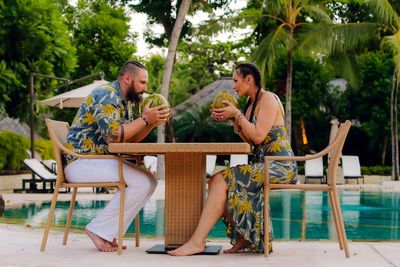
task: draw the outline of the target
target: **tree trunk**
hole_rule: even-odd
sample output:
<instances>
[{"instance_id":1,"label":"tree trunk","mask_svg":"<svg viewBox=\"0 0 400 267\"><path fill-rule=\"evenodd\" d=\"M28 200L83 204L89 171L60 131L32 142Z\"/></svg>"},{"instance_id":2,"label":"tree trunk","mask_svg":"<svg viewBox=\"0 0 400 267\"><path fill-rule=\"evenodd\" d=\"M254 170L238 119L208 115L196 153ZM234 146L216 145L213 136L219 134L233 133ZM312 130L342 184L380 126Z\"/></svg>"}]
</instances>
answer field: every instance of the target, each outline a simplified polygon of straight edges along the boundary
<instances>
[{"instance_id":1,"label":"tree trunk","mask_svg":"<svg viewBox=\"0 0 400 267\"><path fill-rule=\"evenodd\" d=\"M173 67L178 43L183 25L191 3L191 0L182 0L181 4L180 4L177 18L175 22L171 37L169 43L167 58L165 64L162 81L161 89L161 93L167 100L169 95L169 89ZM165 170L165 165L163 157L159 156L158 158L157 175L157 179L164 178ZM165 125L157 126L157 143L165 143Z\"/></svg>"},{"instance_id":2,"label":"tree trunk","mask_svg":"<svg viewBox=\"0 0 400 267\"><path fill-rule=\"evenodd\" d=\"M5 207L5 202L1 194L0 196L0 217L1 217L4 211Z\"/></svg>"},{"instance_id":3,"label":"tree trunk","mask_svg":"<svg viewBox=\"0 0 400 267\"><path fill-rule=\"evenodd\" d=\"M397 181L399 180L399 157L398 136L397 113L397 100L398 84L398 80L396 74L396 70L393 75L392 87L391 96L391 127L392 149L392 180Z\"/></svg>"},{"instance_id":4,"label":"tree trunk","mask_svg":"<svg viewBox=\"0 0 400 267\"><path fill-rule=\"evenodd\" d=\"M289 51L287 55L288 62L287 69L286 90L286 95L285 114L286 116L285 121L288 139L291 144L291 127L292 123L291 122L292 118L291 113L292 115L291 108L292 89L292 85L293 65L293 58L292 51Z\"/></svg>"},{"instance_id":5,"label":"tree trunk","mask_svg":"<svg viewBox=\"0 0 400 267\"><path fill-rule=\"evenodd\" d=\"M387 149L388 138L386 137L384 137L382 149L380 163L380 165L383 165L381 166L385 165L385 161Z\"/></svg>"}]
</instances>

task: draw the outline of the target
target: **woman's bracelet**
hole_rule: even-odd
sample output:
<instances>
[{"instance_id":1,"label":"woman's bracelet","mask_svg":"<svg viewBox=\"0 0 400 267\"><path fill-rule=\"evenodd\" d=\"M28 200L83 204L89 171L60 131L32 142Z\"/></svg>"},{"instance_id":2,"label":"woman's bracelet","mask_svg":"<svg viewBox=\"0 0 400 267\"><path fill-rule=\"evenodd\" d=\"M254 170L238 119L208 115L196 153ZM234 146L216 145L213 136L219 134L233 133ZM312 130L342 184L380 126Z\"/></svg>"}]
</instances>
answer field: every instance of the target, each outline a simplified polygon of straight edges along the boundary
<instances>
[{"instance_id":1,"label":"woman's bracelet","mask_svg":"<svg viewBox=\"0 0 400 267\"><path fill-rule=\"evenodd\" d=\"M241 116L244 116L242 115L244 114L240 113L236 116L235 117L235 121L238 121Z\"/></svg>"},{"instance_id":2,"label":"woman's bracelet","mask_svg":"<svg viewBox=\"0 0 400 267\"><path fill-rule=\"evenodd\" d=\"M145 123L145 126L148 126L149 124L148 120L144 117L143 116L139 117L142 118Z\"/></svg>"}]
</instances>

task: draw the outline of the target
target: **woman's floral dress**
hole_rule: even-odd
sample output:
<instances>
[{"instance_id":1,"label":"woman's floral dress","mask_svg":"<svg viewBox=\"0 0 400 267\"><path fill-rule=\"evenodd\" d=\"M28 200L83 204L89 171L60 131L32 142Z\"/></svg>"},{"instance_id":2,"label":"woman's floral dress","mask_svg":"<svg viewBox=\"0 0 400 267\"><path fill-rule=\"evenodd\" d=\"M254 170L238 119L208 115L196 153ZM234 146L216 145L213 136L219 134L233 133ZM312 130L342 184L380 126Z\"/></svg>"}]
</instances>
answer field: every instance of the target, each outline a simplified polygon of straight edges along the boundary
<instances>
[{"instance_id":1,"label":"woman's floral dress","mask_svg":"<svg viewBox=\"0 0 400 267\"><path fill-rule=\"evenodd\" d=\"M247 240L252 242L248 249L259 252L264 252L264 218L263 220L264 198L263 186L264 180L264 156L270 155L277 156L293 156L293 152L287 138L285 126L274 126L268 133L264 141L260 144L253 147L253 157L249 165L240 165L223 170L223 176L228 186L228 191L226 209L226 213L223 220L226 225L226 232L232 244L235 244L240 234ZM296 183L297 179L297 165L295 161L272 161L269 167L270 183L282 183L289 184ZM272 251L272 241L269 245L269 250ZM272 238L272 231L269 233Z\"/></svg>"}]
</instances>

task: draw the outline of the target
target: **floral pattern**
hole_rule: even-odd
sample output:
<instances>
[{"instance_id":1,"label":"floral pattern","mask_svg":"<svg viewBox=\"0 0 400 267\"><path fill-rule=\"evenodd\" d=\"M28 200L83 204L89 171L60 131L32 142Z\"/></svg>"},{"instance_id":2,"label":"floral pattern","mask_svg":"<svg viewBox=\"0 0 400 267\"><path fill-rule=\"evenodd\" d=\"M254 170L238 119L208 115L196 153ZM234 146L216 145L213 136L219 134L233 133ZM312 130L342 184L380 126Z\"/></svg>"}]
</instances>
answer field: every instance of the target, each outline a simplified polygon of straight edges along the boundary
<instances>
[{"instance_id":1,"label":"floral pattern","mask_svg":"<svg viewBox=\"0 0 400 267\"><path fill-rule=\"evenodd\" d=\"M286 136L286 129L282 126L275 126L270 130L262 144L253 147L253 158L251 164L247 165L240 165L223 170L223 176L228 186L228 199L226 205L226 209L227 213L223 220L226 225L226 232L233 245L239 237L239 234L252 243L248 249L260 252L264 252L264 219L263 221L264 197L263 187L264 179L264 168L265 170L264 157L267 155L293 156L292 150ZM297 166L295 161L272 161L269 166L270 180L271 183L296 183L297 179ZM269 245L269 250L272 251L272 241ZM272 229L269 235L272 240Z\"/></svg>"},{"instance_id":2,"label":"floral pattern","mask_svg":"<svg viewBox=\"0 0 400 267\"><path fill-rule=\"evenodd\" d=\"M129 115L127 104L117 81L96 88L83 102L75 117L67 136L65 147L79 154L108 154L108 145L106 141L112 134L112 132L118 130L120 125L132 120ZM72 162L75 158L70 156L66 156L66 163Z\"/></svg>"}]
</instances>

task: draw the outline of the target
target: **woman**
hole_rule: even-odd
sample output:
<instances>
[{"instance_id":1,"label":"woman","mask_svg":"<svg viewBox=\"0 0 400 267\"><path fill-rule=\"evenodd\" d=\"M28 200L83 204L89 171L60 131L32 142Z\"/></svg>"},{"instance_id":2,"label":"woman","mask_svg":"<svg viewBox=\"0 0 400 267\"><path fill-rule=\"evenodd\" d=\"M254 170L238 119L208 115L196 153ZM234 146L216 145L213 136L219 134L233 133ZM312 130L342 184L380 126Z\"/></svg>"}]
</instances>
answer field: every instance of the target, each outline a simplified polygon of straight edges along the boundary
<instances>
[{"instance_id":1,"label":"woman","mask_svg":"<svg viewBox=\"0 0 400 267\"><path fill-rule=\"evenodd\" d=\"M263 252L264 248L263 239L263 205L264 155L293 155L284 125L284 114L283 107L278 97L274 93L264 91L261 86L261 75L257 65L250 63L242 63L237 66L232 74L236 92L240 96L246 95L248 99L244 114L228 101L224 101L227 106L220 109L212 109L212 117L218 121L231 120L237 133L247 142L253 146L253 152L251 164L232 167L216 174L210 179L208 197L198 225L192 237L184 245L177 249L168 253L175 256L191 255L204 251L205 241L209 232L220 217L224 215L224 222L227 226L226 232L233 245L230 249L224 250L224 253L235 253L245 248L259 252ZM295 161L274 161L269 165L270 183L297 183L297 166ZM269 243L269 250L272 251L272 243Z\"/></svg>"}]
</instances>

